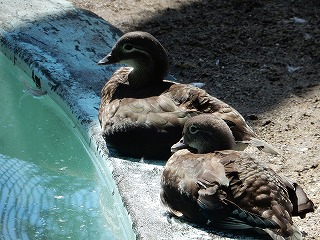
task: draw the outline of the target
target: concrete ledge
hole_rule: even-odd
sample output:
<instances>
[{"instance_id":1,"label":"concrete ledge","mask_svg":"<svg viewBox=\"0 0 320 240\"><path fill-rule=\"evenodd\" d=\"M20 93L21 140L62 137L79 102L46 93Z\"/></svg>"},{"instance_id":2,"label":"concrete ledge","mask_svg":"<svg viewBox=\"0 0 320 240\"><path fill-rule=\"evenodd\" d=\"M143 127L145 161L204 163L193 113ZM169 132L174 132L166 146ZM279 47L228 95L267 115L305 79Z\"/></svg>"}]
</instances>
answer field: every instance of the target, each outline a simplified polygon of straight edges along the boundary
<instances>
[{"instance_id":1,"label":"concrete ledge","mask_svg":"<svg viewBox=\"0 0 320 240\"><path fill-rule=\"evenodd\" d=\"M27 1L11 0L2 0L0 4L0 50L8 56L13 62L27 73L34 81L37 87L47 91L50 96L67 112L82 132L85 139L90 145L96 155L102 156L103 162L99 164L106 164L111 168L121 196L133 222L133 228L138 239L222 239L215 234L167 216L165 209L161 206L159 197L160 187L160 176L165 162L153 161L140 162L135 159L123 159L110 154L100 134L100 128L97 117L100 100L100 89L118 66L105 68L97 66L97 61L107 53L121 34L121 32L93 13L83 10L74 8L71 3L61 0L48 0L44 1L36 0ZM132 234L128 239L136 238ZM223 239L228 239L225 234Z\"/></svg>"}]
</instances>

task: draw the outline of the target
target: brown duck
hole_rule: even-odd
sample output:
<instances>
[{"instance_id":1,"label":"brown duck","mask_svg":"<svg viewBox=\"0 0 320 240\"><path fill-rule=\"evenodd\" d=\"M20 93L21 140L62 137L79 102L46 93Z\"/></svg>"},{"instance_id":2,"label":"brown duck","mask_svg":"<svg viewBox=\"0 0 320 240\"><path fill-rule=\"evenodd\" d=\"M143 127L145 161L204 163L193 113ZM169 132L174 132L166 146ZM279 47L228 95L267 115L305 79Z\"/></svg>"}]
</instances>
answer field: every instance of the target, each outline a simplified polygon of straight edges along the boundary
<instances>
[{"instance_id":1,"label":"brown duck","mask_svg":"<svg viewBox=\"0 0 320 240\"><path fill-rule=\"evenodd\" d=\"M103 88L99 114L99 119L102 129L103 136L108 145L113 147L119 152L127 156L167 159L170 155L170 147L181 138L182 129L186 120L192 116L204 113L211 113L227 121L230 126L236 141L246 144L250 143L269 152L275 153L277 151L266 143L260 140L238 112L227 104L210 95L202 89L189 85L175 83L164 79L168 72L168 66L167 53L158 40L148 33L144 32L130 32L122 36L117 42L108 55L98 62L99 66L117 63L123 63L129 66L118 69L107 82Z\"/></svg>"},{"instance_id":2,"label":"brown duck","mask_svg":"<svg viewBox=\"0 0 320 240\"><path fill-rule=\"evenodd\" d=\"M292 216L304 217L306 213L315 211L313 204L301 187L295 183L291 183L286 179L279 176L271 169L258 162L255 158L242 151L231 150L236 143L228 125L222 120L211 114L202 114L187 120L184 127L182 140L172 147L175 152L168 161L163 172L161 180L161 200L171 213L175 215L197 223L222 229L234 229L255 231L262 235L258 239L267 238L263 235L268 234L268 238L277 239L302 239L301 234L292 221Z\"/></svg>"}]
</instances>

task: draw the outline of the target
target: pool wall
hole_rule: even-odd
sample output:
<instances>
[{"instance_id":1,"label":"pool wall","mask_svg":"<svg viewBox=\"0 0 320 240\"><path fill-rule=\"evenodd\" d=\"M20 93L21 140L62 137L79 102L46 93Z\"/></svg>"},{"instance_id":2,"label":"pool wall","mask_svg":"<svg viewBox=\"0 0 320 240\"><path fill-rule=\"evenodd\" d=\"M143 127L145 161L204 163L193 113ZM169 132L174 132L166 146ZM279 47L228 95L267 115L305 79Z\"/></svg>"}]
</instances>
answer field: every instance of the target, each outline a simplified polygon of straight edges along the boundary
<instances>
[{"instance_id":1,"label":"pool wall","mask_svg":"<svg viewBox=\"0 0 320 240\"><path fill-rule=\"evenodd\" d=\"M112 171L113 179L118 189L125 208L120 211L129 211L123 223L128 232L128 239L218 239L221 238L204 230L168 217L165 209L161 206L159 197L160 187L160 178L165 162L153 161L140 161L110 156L104 141L101 136L99 123L97 118L100 99L100 91L106 81L118 66L102 67L96 63L108 52L122 33L103 19L89 11L75 8L71 3L61 0L31 0L27 1L13 0L1 0L0 5L0 50L33 79L34 85L43 90L47 91L51 98L62 107L82 133L84 141L89 145L93 154L102 158L102 162L97 162L98 166ZM129 234L133 228L135 234Z\"/></svg>"}]
</instances>

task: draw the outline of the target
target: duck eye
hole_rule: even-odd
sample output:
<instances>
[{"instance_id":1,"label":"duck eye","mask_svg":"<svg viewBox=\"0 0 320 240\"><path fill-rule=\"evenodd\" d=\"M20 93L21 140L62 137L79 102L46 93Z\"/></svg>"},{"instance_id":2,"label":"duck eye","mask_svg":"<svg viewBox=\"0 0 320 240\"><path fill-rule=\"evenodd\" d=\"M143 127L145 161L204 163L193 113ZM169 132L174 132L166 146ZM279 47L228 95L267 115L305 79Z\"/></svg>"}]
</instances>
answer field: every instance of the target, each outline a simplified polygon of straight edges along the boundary
<instances>
[{"instance_id":1,"label":"duck eye","mask_svg":"<svg viewBox=\"0 0 320 240\"><path fill-rule=\"evenodd\" d=\"M196 133L198 129L197 128L196 126L192 125L189 127L190 134L191 132L192 134Z\"/></svg>"},{"instance_id":2,"label":"duck eye","mask_svg":"<svg viewBox=\"0 0 320 240\"><path fill-rule=\"evenodd\" d=\"M127 51L131 51L133 49L133 45L129 44L124 44L123 47L124 50Z\"/></svg>"}]
</instances>

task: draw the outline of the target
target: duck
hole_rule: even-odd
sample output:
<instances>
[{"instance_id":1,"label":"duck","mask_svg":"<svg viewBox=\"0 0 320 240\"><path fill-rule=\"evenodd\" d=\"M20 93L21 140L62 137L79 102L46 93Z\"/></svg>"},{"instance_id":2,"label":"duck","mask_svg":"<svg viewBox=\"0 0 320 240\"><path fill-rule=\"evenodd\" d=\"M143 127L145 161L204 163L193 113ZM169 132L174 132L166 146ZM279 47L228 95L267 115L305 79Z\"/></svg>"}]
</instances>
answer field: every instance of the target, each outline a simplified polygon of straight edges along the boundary
<instances>
[{"instance_id":1,"label":"duck","mask_svg":"<svg viewBox=\"0 0 320 240\"><path fill-rule=\"evenodd\" d=\"M161 177L161 187L160 198L162 203L172 215L210 228L222 229L230 231L249 231L259 234L259 239L302 239L301 233L292 220L292 216L305 217L306 213L314 211L314 205L299 184L279 175L251 154L244 151L233 150L236 144L233 134L226 122L217 116L210 114L201 114L188 119L185 123L181 140L172 146L173 155L167 161Z\"/></svg>"},{"instance_id":2,"label":"duck","mask_svg":"<svg viewBox=\"0 0 320 240\"><path fill-rule=\"evenodd\" d=\"M97 65L107 65L120 63L125 65L116 70L101 90L101 99L98 116L102 131L102 135L108 146L125 156L143 158L168 159L171 154L170 147L181 138L181 134L185 121L190 117L204 113L211 113L227 121L236 140L238 147L244 149L247 145L251 144L267 152L278 154L278 150L258 137L239 112L224 102L210 95L204 90L194 86L175 82L165 79L168 74L168 56L166 50L156 38L147 32L136 31L125 34L119 38L109 53L99 61Z\"/></svg>"}]
</instances>

